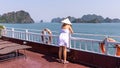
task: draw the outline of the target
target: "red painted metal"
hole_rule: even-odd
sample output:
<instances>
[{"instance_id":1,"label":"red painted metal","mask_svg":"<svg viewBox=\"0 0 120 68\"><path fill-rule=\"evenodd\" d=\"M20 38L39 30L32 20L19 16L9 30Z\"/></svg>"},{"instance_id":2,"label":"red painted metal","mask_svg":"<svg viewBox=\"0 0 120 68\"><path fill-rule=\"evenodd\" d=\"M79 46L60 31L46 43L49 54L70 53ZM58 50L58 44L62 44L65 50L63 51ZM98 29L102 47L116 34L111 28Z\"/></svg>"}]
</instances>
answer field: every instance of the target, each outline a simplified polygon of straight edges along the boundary
<instances>
[{"instance_id":1,"label":"red painted metal","mask_svg":"<svg viewBox=\"0 0 120 68\"><path fill-rule=\"evenodd\" d=\"M120 68L120 57L115 57L99 54L89 52L81 51L80 51L72 49L71 49L69 53L68 54L68 59L66 60L69 60L71 62L77 63L81 65L82 64L89 66L95 67L98 68ZM27 45L32 46L32 49L29 49L34 52L39 53L46 55L51 55L53 57L58 58L57 54L58 56L58 47L54 46L48 45L37 43L27 41ZM15 39L11 38L7 38L7 40L17 43L22 44L22 43L24 40ZM3 39L6 39L4 36ZM73 68L77 68L75 67L73 66ZM50 58L49 56L48 58ZM72 67L71 65L70 67Z\"/></svg>"},{"instance_id":2,"label":"red painted metal","mask_svg":"<svg viewBox=\"0 0 120 68\"><path fill-rule=\"evenodd\" d=\"M24 54L28 57L25 58L24 56L20 57L18 57L4 61L0 62L0 68L89 68L89 67L82 65L72 63L64 64L58 62L57 59L49 55L42 54L29 51L24 52L27 54ZM22 49L20 52L23 53Z\"/></svg>"}]
</instances>

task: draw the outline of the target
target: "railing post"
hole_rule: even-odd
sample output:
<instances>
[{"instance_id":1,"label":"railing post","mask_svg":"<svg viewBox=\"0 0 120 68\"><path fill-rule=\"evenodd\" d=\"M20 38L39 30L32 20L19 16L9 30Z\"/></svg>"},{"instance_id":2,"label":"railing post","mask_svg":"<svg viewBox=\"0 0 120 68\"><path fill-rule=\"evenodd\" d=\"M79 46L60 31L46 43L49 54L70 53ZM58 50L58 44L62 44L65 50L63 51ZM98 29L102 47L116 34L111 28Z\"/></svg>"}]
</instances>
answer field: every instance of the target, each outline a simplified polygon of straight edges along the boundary
<instances>
[{"instance_id":1,"label":"railing post","mask_svg":"<svg viewBox=\"0 0 120 68\"><path fill-rule=\"evenodd\" d=\"M6 35L7 33L7 29L5 27L3 30L3 36L8 36Z\"/></svg>"},{"instance_id":2,"label":"railing post","mask_svg":"<svg viewBox=\"0 0 120 68\"><path fill-rule=\"evenodd\" d=\"M14 28L12 28L12 38L14 38Z\"/></svg>"},{"instance_id":3,"label":"railing post","mask_svg":"<svg viewBox=\"0 0 120 68\"><path fill-rule=\"evenodd\" d=\"M69 32L69 47L67 48L70 48L66 50L69 52L70 52L71 44L71 34Z\"/></svg>"},{"instance_id":4,"label":"railing post","mask_svg":"<svg viewBox=\"0 0 120 68\"><path fill-rule=\"evenodd\" d=\"M87 39L85 42L85 49L87 52Z\"/></svg>"},{"instance_id":5,"label":"railing post","mask_svg":"<svg viewBox=\"0 0 120 68\"><path fill-rule=\"evenodd\" d=\"M26 29L25 32L25 40L28 40L28 29Z\"/></svg>"},{"instance_id":6,"label":"railing post","mask_svg":"<svg viewBox=\"0 0 120 68\"><path fill-rule=\"evenodd\" d=\"M80 41L79 49L81 50L81 46L82 44L81 43L83 42Z\"/></svg>"},{"instance_id":7,"label":"railing post","mask_svg":"<svg viewBox=\"0 0 120 68\"><path fill-rule=\"evenodd\" d=\"M69 32L69 48L71 48L71 34Z\"/></svg>"}]
</instances>

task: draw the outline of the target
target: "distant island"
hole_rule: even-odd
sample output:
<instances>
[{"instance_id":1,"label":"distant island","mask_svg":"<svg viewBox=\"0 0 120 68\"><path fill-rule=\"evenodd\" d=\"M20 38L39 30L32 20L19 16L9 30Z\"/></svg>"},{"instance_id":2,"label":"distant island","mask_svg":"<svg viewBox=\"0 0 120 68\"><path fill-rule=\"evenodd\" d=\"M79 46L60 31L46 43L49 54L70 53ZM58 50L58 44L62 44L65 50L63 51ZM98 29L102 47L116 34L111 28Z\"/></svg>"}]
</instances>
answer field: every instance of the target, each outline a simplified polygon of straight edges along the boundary
<instances>
[{"instance_id":1,"label":"distant island","mask_svg":"<svg viewBox=\"0 0 120 68\"><path fill-rule=\"evenodd\" d=\"M30 17L29 13L22 10L15 12L4 13L6 14L0 15L0 23L34 23L34 20Z\"/></svg>"},{"instance_id":2,"label":"distant island","mask_svg":"<svg viewBox=\"0 0 120 68\"><path fill-rule=\"evenodd\" d=\"M5 13L2 15L0 15L0 23L34 23L34 21L31 17L29 13L23 10L18 11L14 12L15 11L11 12ZM93 14L86 14L88 15L84 15L80 18L77 18L69 16L68 17L72 23L120 23L120 19L116 18L112 19L108 17L105 18L99 15ZM56 23L61 23L61 19L62 20L65 18L56 17L58 18L54 18L50 21L53 23L55 22ZM43 20L40 20L40 23L44 23Z\"/></svg>"},{"instance_id":3,"label":"distant island","mask_svg":"<svg viewBox=\"0 0 120 68\"><path fill-rule=\"evenodd\" d=\"M112 19L108 18L110 17L104 18L102 16L94 14L87 14L89 15L84 15L80 18L77 18L69 16L68 17L72 23L120 23L120 19L116 18ZM64 18L57 17L59 18L54 18L50 21L52 22L56 22L60 23L62 19L63 21Z\"/></svg>"}]
</instances>

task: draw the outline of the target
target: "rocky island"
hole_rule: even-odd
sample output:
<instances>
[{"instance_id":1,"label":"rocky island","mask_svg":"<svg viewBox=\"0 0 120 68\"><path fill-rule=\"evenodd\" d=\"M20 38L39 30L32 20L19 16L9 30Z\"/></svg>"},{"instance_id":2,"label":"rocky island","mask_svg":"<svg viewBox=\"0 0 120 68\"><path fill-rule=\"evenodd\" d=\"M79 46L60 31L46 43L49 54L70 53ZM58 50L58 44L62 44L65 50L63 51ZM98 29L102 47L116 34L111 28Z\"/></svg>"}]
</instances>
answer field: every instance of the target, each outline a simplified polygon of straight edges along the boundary
<instances>
[{"instance_id":1,"label":"rocky island","mask_svg":"<svg viewBox=\"0 0 120 68\"><path fill-rule=\"evenodd\" d=\"M0 23L34 23L34 20L30 17L29 13L22 10L15 12L4 13L6 14L0 15Z\"/></svg>"},{"instance_id":2,"label":"rocky island","mask_svg":"<svg viewBox=\"0 0 120 68\"><path fill-rule=\"evenodd\" d=\"M99 15L93 14L86 14L88 15L84 15L80 18L77 18L69 16L68 17L72 23L120 23L120 19L116 18L112 19L108 17L105 18ZM64 18L57 17L59 18L54 18L50 21L52 22L56 22L60 23L62 19L63 21Z\"/></svg>"}]
</instances>

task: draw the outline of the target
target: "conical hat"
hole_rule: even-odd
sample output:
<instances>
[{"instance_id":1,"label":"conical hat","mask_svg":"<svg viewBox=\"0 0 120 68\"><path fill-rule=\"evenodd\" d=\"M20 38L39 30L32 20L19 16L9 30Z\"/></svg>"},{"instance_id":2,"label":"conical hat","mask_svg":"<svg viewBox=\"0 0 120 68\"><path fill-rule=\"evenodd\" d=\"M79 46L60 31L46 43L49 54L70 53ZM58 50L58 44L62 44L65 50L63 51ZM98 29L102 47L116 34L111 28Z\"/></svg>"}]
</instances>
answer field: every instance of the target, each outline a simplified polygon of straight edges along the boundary
<instances>
[{"instance_id":1,"label":"conical hat","mask_svg":"<svg viewBox=\"0 0 120 68\"><path fill-rule=\"evenodd\" d=\"M61 21L63 23L72 25L72 24L68 18L65 19Z\"/></svg>"}]
</instances>

